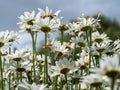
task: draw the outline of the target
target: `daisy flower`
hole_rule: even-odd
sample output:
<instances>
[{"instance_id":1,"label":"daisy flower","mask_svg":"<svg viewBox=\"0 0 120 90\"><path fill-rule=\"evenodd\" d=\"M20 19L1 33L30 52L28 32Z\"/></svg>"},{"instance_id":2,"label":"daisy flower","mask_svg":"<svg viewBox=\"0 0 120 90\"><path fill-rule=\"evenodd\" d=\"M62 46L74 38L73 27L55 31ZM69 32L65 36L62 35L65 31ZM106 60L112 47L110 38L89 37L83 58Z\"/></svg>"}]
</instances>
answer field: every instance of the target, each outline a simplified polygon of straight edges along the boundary
<instances>
[{"instance_id":1,"label":"daisy flower","mask_svg":"<svg viewBox=\"0 0 120 90\"><path fill-rule=\"evenodd\" d=\"M65 58L62 58L64 59L60 59L59 61L56 61L56 66L51 66L50 70L52 73L51 77L52 76L63 75L73 72L77 70L77 67L75 67L75 62L73 61L71 61Z\"/></svg>"},{"instance_id":2,"label":"daisy flower","mask_svg":"<svg viewBox=\"0 0 120 90\"><path fill-rule=\"evenodd\" d=\"M36 18L44 18L49 17L51 19L58 19L59 17L58 16L61 11L62 10L59 10L54 13L53 14L52 9L49 9L47 6L44 11L42 8L38 8L39 12L38 13L36 16ZM62 18L62 17L61 16L61 18Z\"/></svg>"},{"instance_id":3,"label":"daisy flower","mask_svg":"<svg viewBox=\"0 0 120 90\"><path fill-rule=\"evenodd\" d=\"M37 18L34 22L34 28L33 26L34 30L34 31L45 32L43 33L52 32L58 30L59 25L60 24L53 19L48 18L50 17L45 17L47 18L42 19L44 18L38 19Z\"/></svg>"},{"instance_id":4,"label":"daisy flower","mask_svg":"<svg viewBox=\"0 0 120 90\"><path fill-rule=\"evenodd\" d=\"M18 24L20 29L22 30L20 31L26 31L30 33L31 33L33 24L35 24L33 22L35 19L35 11L30 12L32 13L28 12L24 12L24 15L22 15L19 17L20 21L21 22L16 23Z\"/></svg>"},{"instance_id":5,"label":"daisy flower","mask_svg":"<svg viewBox=\"0 0 120 90\"><path fill-rule=\"evenodd\" d=\"M70 34L71 35L76 35L76 31L80 30L79 29L79 25L77 23L73 22L74 23L69 23L68 26L68 30L67 28L66 33Z\"/></svg>"},{"instance_id":6,"label":"daisy flower","mask_svg":"<svg viewBox=\"0 0 120 90\"><path fill-rule=\"evenodd\" d=\"M23 60L25 60L30 57L28 56L31 55L31 51L27 48L24 48L20 50L15 50L15 52L9 55L8 54L8 58L10 58L10 60L18 61Z\"/></svg>"},{"instance_id":7,"label":"daisy flower","mask_svg":"<svg viewBox=\"0 0 120 90\"><path fill-rule=\"evenodd\" d=\"M95 43L97 44L93 44L92 47L93 50L98 52L99 53L104 53L107 48L109 47L110 43L99 43L101 44Z\"/></svg>"},{"instance_id":8,"label":"daisy flower","mask_svg":"<svg viewBox=\"0 0 120 90\"><path fill-rule=\"evenodd\" d=\"M68 49L66 45L66 43L61 44L61 42L59 41L54 41L52 45L51 47L50 45L50 47L52 51L52 52L56 53L56 52L60 54L65 55L69 53Z\"/></svg>"},{"instance_id":9,"label":"daisy flower","mask_svg":"<svg viewBox=\"0 0 120 90\"><path fill-rule=\"evenodd\" d=\"M82 17L78 17L78 23L80 26L80 31L93 30L94 30L100 27L99 21L101 20L97 19L99 18L95 19L92 17L85 17L83 13Z\"/></svg>"},{"instance_id":10,"label":"daisy flower","mask_svg":"<svg viewBox=\"0 0 120 90\"><path fill-rule=\"evenodd\" d=\"M12 44L13 42L17 40L17 34L13 33L13 31L9 32L7 31L3 32L4 31L0 32L0 47L1 47Z\"/></svg>"},{"instance_id":11,"label":"daisy flower","mask_svg":"<svg viewBox=\"0 0 120 90\"><path fill-rule=\"evenodd\" d=\"M20 72L30 71L32 66L32 63L29 61L19 61L19 63L13 61L8 64L10 64L10 68L9 66L8 71L13 72L17 72L15 71Z\"/></svg>"},{"instance_id":12,"label":"daisy flower","mask_svg":"<svg viewBox=\"0 0 120 90\"><path fill-rule=\"evenodd\" d=\"M97 31L95 32L93 32L92 35L92 40L94 44L97 43L110 43L112 41L108 38L110 37L107 37L107 34L103 33L101 34Z\"/></svg>"},{"instance_id":13,"label":"daisy flower","mask_svg":"<svg viewBox=\"0 0 120 90\"><path fill-rule=\"evenodd\" d=\"M71 42L76 44L76 45L81 47L85 47L87 42L83 37L77 36L72 38L71 38L70 42L71 40Z\"/></svg>"},{"instance_id":14,"label":"daisy flower","mask_svg":"<svg viewBox=\"0 0 120 90\"><path fill-rule=\"evenodd\" d=\"M89 62L89 57L87 56L83 57L79 58L81 59L77 59L76 64L77 67L81 67L79 68L82 69L82 70L88 68Z\"/></svg>"},{"instance_id":15,"label":"daisy flower","mask_svg":"<svg viewBox=\"0 0 120 90\"><path fill-rule=\"evenodd\" d=\"M102 74L109 77L110 78L114 78L115 80L120 73L120 70L119 57L118 55L114 55L112 56L102 58L102 60L100 60L100 68L94 69L93 70L94 72Z\"/></svg>"},{"instance_id":16,"label":"daisy flower","mask_svg":"<svg viewBox=\"0 0 120 90\"><path fill-rule=\"evenodd\" d=\"M102 76L103 75L97 74L89 74L91 75L84 76L83 79L83 83L87 83L85 84L92 86L93 87L97 87L101 86L103 81Z\"/></svg>"}]
</instances>

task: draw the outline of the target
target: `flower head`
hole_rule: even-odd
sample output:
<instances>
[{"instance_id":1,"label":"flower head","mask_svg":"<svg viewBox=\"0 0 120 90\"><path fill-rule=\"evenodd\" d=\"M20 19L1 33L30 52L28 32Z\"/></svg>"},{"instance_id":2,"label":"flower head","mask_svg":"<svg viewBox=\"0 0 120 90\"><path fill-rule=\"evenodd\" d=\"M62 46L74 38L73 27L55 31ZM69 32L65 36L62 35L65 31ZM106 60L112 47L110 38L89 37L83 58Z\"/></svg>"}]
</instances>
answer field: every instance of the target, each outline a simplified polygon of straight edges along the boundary
<instances>
[{"instance_id":1,"label":"flower head","mask_svg":"<svg viewBox=\"0 0 120 90\"><path fill-rule=\"evenodd\" d=\"M34 22L34 31L45 32L43 33L52 32L58 30L59 24L60 23L58 23L53 19L51 19L48 17L46 18L42 19L44 18L38 19L37 18Z\"/></svg>"},{"instance_id":2,"label":"flower head","mask_svg":"<svg viewBox=\"0 0 120 90\"><path fill-rule=\"evenodd\" d=\"M77 70L77 67L75 67L75 62L73 61L71 61L65 58L61 59L60 60L56 62L56 66L51 66L51 69L50 69L52 72L52 76L63 75L67 74L71 72L73 72Z\"/></svg>"},{"instance_id":3,"label":"flower head","mask_svg":"<svg viewBox=\"0 0 120 90\"><path fill-rule=\"evenodd\" d=\"M18 27L22 30L20 31L26 31L30 33L31 33L33 24L35 24L33 22L35 19L34 15L35 17L35 11L30 12L32 13L28 12L24 12L24 15L22 15L19 17L20 21L20 22L16 24L21 25Z\"/></svg>"},{"instance_id":4,"label":"flower head","mask_svg":"<svg viewBox=\"0 0 120 90\"><path fill-rule=\"evenodd\" d=\"M51 11L53 10L48 8L50 7L46 7L46 9L44 11L42 8L38 8L39 12L36 17L37 18L44 18L49 17L51 19L58 19L58 14L62 11L60 10L59 10L54 13Z\"/></svg>"},{"instance_id":5,"label":"flower head","mask_svg":"<svg viewBox=\"0 0 120 90\"><path fill-rule=\"evenodd\" d=\"M94 30L100 27L99 21L101 21L99 19L95 19L92 17L85 17L83 13L82 17L78 17L78 22L80 26L80 31L93 30Z\"/></svg>"},{"instance_id":6,"label":"flower head","mask_svg":"<svg viewBox=\"0 0 120 90\"><path fill-rule=\"evenodd\" d=\"M120 68L119 59L118 55L112 55L114 56L104 57L102 61L101 59L100 65L100 68L94 69L92 70L95 72L100 73L109 77L110 78L115 78L113 79L118 78L118 76L120 73Z\"/></svg>"}]
</instances>

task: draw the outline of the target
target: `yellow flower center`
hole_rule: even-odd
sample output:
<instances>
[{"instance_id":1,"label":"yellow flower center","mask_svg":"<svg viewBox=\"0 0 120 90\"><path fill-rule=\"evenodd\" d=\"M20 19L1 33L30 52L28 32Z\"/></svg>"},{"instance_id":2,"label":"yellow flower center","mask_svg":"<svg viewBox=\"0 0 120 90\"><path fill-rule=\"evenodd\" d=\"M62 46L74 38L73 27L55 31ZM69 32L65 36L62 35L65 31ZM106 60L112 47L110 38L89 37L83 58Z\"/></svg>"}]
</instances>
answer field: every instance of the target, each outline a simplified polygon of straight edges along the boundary
<instances>
[{"instance_id":1,"label":"yellow flower center","mask_svg":"<svg viewBox=\"0 0 120 90\"><path fill-rule=\"evenodd\" d=\"M20 61L22 59L18 57L19 58L13 58L14 61Z\"/></svg>"},{"instance_id":2,"label":"yellow flower center","mask_svg":"<svg viewBox=\"0 0 120 90\"><path fill-rule=\"evenodd\" d=\"M44 18L49 17L50 19L54 19L52 18L56 17L56 15L47 14L43 16L40 17L44 19Z\"/></svg>"},{"instance_id":3,"label":"yellow flower center","mask_svg":"<svg viewBox=\"0 0 120 90\"><path fill-rule=\"evenodd\" d=\"M102 83L100 82L96 82L89 84L93 87L98 87L102 85Z\"/></svg>"},{"instance_id":4,"label":"yellow flower center","mask_svg":"<svg viewBox=\"0 0 120 90\"><path fill-rule=\"evenodd\" d=\"M27 69L23 68L16 68L16 71L21 72L23 72Z\"/></svg>"},{"instance_id":5,"label":"yellow flower center","mask_svg":"<svg viewBox=\"0 0 120 90\"><path fill-rule=\"evenodd\" d=\"M78 42L78 45L82 47L85 47L85 43L81 42Z\"/></svg>"},{"instance_id":6,"label":"yellow flower center","mask_svg":"<svg viewBox=\"0 0 120 90\"><path fill-rule=\"evenodd\" d=\"M65 24L61 24L59 27L60 32L61 31L64 31L68 29L67 25Z\"/></svg>"},{"instance_id":7,"label":"yellow flower center","mask_svg":"<svg viewBox=\"0 0 120 90\"><path fill-rule=\"evenodd\" d=\"M96 38L94 41L98 43L104 42L103 41L103 39L99 38Z\"/></svg>"},{"instance_id":8,"label":"yellow flower center","mask_svg":"<svg viewBox=\"0 0 120 90\"><path fill-rule=\"evenodd\" d=\"M0 47L4 46L4 43L2 42L0 42Z\"/></svg>"},{"instance_id":9,"label":"yellow flower center","mask_svg":"<svg viewBox=\"0 0 120 90\"><path fill-rule=\"evenodd\" d=\"M92 30L92 27L88 25L86 26L84 26L80 28L81 31L85 31Z\"/></svg>"},{"instance_id":10,"label":"yellow flower center","mask_svg":"<svg viewBox=\"0 0 120 90\"><path fill-rule=\"evenodd\" d=\"M60 73L65 74L69 72L70 70L70 68L66 67L62 67L64 68L60 69Z\"/></svg>"},{"instance_id":11,"label":"yellow flower center","mask_svg":"<svg viewBox=\"0 0 120 90\"><path fill-rule=\"evenodd\" d=\"M30 19L32 20L28 20L27 23L29 25L33 25L33 23L34 19Z\"/></svg>"},{"instance_id":12,"label":"yellow flower center","mask_svg":"<svg viewBox=\"0 0 120 90\"><path fill-rule=\"evenodd\" d=\"M120 71L116 70L108 70L110 71L106 71L105 74L106 75L110 78L116 78L117 75L120 74Z\"/></svg>"},{"instance_id":13,"label":"yellow flower center","mask_svg":"<svg viewBox=\"0 0 120 90\"><path fill-rule=\"evenodd\" d=\"M112 56L114 53L114 51L109 51L105 53L109 56Z\"/></svg>"},{"instance_id":14,"label":"yellow flower center","mask_svg":"<svg viewBox=\"0 0 120 90\"><path fill-rule=\"evenodd\" d=\"M46 33L46 32L50 32L51 30L51 28L49 26L45 25L41 27L40 30Z\"/></svg>"}]
</instances>

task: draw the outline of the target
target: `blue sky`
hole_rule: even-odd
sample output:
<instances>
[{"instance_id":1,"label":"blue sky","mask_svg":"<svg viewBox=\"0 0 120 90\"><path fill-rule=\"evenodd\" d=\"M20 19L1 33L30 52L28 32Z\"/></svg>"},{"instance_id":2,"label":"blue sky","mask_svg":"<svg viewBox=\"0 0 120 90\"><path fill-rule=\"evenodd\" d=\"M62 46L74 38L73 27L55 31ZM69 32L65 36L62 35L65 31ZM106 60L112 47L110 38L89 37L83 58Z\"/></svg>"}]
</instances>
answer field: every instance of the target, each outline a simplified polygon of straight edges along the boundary
<instances>
[{"instance_id":1,"label":"blue sky","mask_svg":"<svg viewBox=\"0 0 120 90\"><path fill-rule=\"evenodd\" d=\"M69 22L69 20L74 19L79 16L83 13L86 15L92 15L100 13L103 15L104 15L113 19L115 19L120 22L120 5L120 0L0 0L0 30L10 30L19 31L18 25L16 25L17 21L18 23L19 21L18 17L24 13L26 11L30 11L35 10L37 13L37 9L40 8L45 8L46 6L50 7L54 11L61 10L60 16L63 16L63 22ZM28 43L32 42L28 40L30 40L29 38L31 37L26 37L26 34L21 34L22 38L20 41L25 44ZM23 41L24 38L24 43Z\"/></svg>"},{"instance_id":2,"label":"blue sky","mask_svg":"<svg viewBox=\"0 0 120 90\"><path fill-rule=\"evenodd\" d=\"M64 17L63 22L67 22L71 19L73 19L79 16L83 13L88 14L86 15L91 15L100 13L107 16L117 20L120 21L120 17L119 19L120 13L120 0L0 0L0 30L7 30L5 29L12 30L17 30L19 29L17 25L15 24L19 21L18 18L24 11L30 11L35 10L37 13L37 8L41 7L42 8L46 8L44 7L48 6L54 10L52 11L60 10L58 9L62 10L61 14L60 15Z\"/></svg>"}]
</instances>

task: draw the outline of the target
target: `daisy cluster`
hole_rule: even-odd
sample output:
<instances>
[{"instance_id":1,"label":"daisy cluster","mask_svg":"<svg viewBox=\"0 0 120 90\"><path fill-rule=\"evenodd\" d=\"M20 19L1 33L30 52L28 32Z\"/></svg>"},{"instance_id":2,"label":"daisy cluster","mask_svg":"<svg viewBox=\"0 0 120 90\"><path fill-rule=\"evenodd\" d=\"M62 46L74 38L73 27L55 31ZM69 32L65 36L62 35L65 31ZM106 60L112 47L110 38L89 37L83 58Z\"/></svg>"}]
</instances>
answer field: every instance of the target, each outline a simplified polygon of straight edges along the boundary
<instances>
[{"instance_id":1,"label":"daisy cluster","mask_svg":"<svg viewBox=\"0 0 120 90\"><path fill-rule=\"evenodd\" d=\"M58 10L54 14L52 10L47 7L44 9L38 8L38 12L33 11L31 12L24 12L24 15L19 16L20 22L16 23L18 24L21 32L27 32L31 36L32 42L32 49L26 48L13 48L13 44L18 41L19 38L18 33L11 31L1 31L0 34L0 82L1 82L0 86L0 90L120 90L120 39L114 40L114 41L109 38L106 33L100 33L99 31L101 27L99 21L100 23L99 17L95 19L96 18L86 16L83 14L79 17L78 17L76 22L68 23L69 24L62 23L62 17L59 16L60 10ZM39 33L44 33L44 44L42 47L42 52L38 54L36 44L38 38L37 37ZM60 40L55 39L50 41L49 37L49 33L53 33L54 32L59 32L60 36ZM68 34L71 38L65 43L64 39Z\"/></svg>"}]
</instances>

